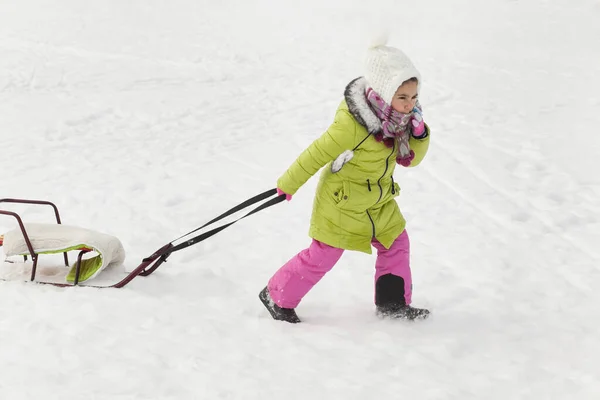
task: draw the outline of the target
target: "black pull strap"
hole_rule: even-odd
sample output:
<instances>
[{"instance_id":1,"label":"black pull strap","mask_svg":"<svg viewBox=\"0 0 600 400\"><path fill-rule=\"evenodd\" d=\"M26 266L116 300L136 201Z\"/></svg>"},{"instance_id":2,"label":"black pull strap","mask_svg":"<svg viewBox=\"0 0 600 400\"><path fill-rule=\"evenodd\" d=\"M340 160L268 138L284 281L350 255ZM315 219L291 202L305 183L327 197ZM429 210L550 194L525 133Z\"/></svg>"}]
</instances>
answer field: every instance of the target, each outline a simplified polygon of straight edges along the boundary
<instances>
[{"instance_id":1,"label":"black pull strap","mask_svg":"<svg viewBox=\"0 0 600 400\"><path fill-rule=\"evenodd\" d=\"M277 193L277 189L270 189L247 200L234 207L215 218L201 226L189 232L174 240L173 242L181 239L201 229L237 212L254 204L270 197Z\"/></svg>"},{"instance_id":2,"label":"black pull strap","mask_svg":"<svg viewBox=\"0 0 600 400\"><path fill-rule=\"evenodd\" d=\"M247 217L257 212L281 202L285 200L285 195L281 195L270 200L262 204L250 212L234 221L214 229L192 238L173 247L169 251L169 253L183 249L202 241L212 236L237 222L242 219Z\"/></svg>"},{"instance_id":3,"label":"black pull strap","mask_svg":"<svg viewBox=\"0 0 600 400\"><path fill-rule=\"evenodd\" d=\"M153 254L153 257L161 256L165 259L173 252L183 249L202 241L212 236L237 222L242 219L281 202L285 200L286 196L282 194L260 205L243 216L231 222L203 233L174 246L164 248ZM243 202L215 218L198 228L188 233L173 241L174 242L224 218L265 199L270 197L277 193L277 189L271 189Z\"/></svg>"}]
</instances>

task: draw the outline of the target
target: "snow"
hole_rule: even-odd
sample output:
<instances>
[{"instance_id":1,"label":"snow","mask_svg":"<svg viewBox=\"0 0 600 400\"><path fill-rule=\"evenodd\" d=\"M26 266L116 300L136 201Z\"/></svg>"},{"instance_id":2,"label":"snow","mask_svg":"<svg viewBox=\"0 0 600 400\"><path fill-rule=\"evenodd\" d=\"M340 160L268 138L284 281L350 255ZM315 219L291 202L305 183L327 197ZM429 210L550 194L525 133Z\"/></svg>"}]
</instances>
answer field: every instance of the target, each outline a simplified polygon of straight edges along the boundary
<instances>
[{"instance_id":1,"label":"snow","mask_svg":"<svg viewBox=\"0 0 600 400\"><path fill-rule=\"evenodd\" d=\"M0 197L46 199L58 204L63 222L118 236L128 253L124 268L131 270L158 248L248 198L270 188L299 153L328 127L347 83L361 74L363 52L382 30L390 30L390 42L409 54L425 79L420 102L433 133L430 151L420 168L396 170L395 178L403 188L400 202L411 234L415 305L431 308L433 317L421 324L378 320L372 311L374 256L348 252L297 308L303 324L293 325L272 321L256 297L274 271L309 242L307 233L316 176L288 202L251 216L204 242L175 254L153 276L137 278L123 289L59 288L14 280L0 283L0 399L379 399L600 399L600 291L600 175L598 127L600 123L600 2L477 0L410 2L402 0L273 2L268 0L224 1L161 0L129 1L22 0L0 2ZM35 222L52 222L51 210L32 206L10 206ZM61 264L61 256L45 256L40 263L51 270ZM13 219L2 217L0 233L15 227Z\"/></svg>"}]
</instances>

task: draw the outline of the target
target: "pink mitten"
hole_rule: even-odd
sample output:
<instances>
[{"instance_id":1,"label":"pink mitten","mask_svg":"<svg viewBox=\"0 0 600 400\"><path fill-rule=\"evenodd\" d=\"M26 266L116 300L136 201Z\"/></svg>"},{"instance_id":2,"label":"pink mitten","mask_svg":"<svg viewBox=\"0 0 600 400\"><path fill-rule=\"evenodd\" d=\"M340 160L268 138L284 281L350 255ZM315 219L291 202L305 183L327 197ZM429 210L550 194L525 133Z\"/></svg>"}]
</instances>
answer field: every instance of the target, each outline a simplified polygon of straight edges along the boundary
<instances>
[{"instance_id":1,"label":"pink mitten","mask_svg":"<svg viewBox=\"0 0 600 400\"><path fill-rule=\"evenodd\" d=\"M423 138L425 134L425 128L424 121L422 115L422 111L417 107L415 107L410 121L412 128L412 135L416 138Z\"/></svg>"},{"instance_id":2,"label":"pink mitten","mask_svg":"<svg viewBox=\"0 0 600 400\"><path fill-rule=\"evenodd\" d=\"M292 199L292 195L290 195L282 191L281 189L277 188L277 194L280 195L285 195L287 201L290 201Z\"/></svg>"}]
</instances>

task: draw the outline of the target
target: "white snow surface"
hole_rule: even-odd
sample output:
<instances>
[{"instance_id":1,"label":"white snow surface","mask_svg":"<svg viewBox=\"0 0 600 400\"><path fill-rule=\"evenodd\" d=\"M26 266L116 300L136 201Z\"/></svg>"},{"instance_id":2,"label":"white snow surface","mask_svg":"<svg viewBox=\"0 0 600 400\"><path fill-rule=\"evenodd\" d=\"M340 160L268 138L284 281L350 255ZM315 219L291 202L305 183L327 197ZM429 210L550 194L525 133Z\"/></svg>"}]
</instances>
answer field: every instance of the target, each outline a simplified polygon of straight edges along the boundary
<instances>
[{"instance_id":1,"label":"white snow surface","mask_svg":"<svg viewBox=\"0 0 600 400\"><path fill-rule=\"evenodd\" d=\"M328 127L348 82L361 74L364 51L382 30L390 30L389 44L402 48L412 59L424 78L421 96L425 119L432 129L431 148L421 167L396 170L395 177L402 187L400 202L411 238L415 305L432 309L431 319L417 323L378 320L373 307L374 255L346 252L336 267L308 294L297 310L304 323L295 325L273 321L256 297L276 269L311 242L307 235L316 175L291 200L245 219L202 243L176 253L150 277L138 277L123 289L61 288L16 280L0 282L0 399L8 399L486 399L600 399L600 135L600 2L596 0L377 1L159 0L22 0L0 2L0 197L43 199L57 203L64 223L105 232L121 239L128 254L124 269L131 270L159 247L255 194L271 188L297 155ZM33 222L52 222L51 209L11 205ZM42 256L41 267L59 268L61 256ZM15 227L14 219L0 215L0 233Z\"/></svg>"}]
</instances>

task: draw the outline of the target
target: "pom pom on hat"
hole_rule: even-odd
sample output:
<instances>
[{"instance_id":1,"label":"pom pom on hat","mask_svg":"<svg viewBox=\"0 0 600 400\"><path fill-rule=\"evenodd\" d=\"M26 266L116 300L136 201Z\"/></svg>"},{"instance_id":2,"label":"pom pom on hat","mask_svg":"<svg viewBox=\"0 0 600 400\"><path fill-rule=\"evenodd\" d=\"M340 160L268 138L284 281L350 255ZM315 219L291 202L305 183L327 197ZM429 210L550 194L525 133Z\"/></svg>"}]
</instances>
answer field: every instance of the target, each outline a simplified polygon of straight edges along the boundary
<instances>
[{"instance_id":1,"label":"pom pom on hat","mask_svg":"<svg viewBox=\"0 0 600 400\"><path fill-rule=\"evenodd\" d=\"M386 46L387 40L387 35L381 35L373 40L372 45L368 48L365 66L365 78L372 89L379 94L386 103L390 105L394 95L402 83L414 77L418 79L418 90L420 89L421 83L421 79L420 74L407 55L400 50L392 47Z\"/></svg>"},{"instance_id":2,"label":"pom pom on hat","mask_svg":"<svg viewBox=\"0 0 600 400\"><path fill-rule=\"evenodd\" d=\"M384 46L387 44L389 37L389 31L385 30L382 30L376 35L372 37L369 47L369 49L372 49L378 47Z\"/></svg>"}]
</instances>

